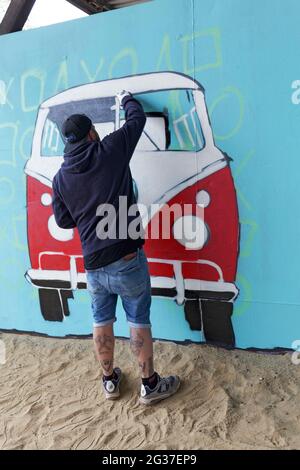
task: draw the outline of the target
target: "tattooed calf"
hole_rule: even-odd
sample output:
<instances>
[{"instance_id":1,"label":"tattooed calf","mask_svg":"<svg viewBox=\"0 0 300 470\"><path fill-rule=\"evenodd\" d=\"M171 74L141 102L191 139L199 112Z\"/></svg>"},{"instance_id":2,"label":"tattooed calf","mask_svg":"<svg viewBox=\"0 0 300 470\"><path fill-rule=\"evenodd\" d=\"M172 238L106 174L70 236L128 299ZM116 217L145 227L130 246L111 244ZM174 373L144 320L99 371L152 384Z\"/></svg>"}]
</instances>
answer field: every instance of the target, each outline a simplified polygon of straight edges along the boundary
<instances>
[{"instance_id":1,"label":"tattooed calf","mask_svg":"<svg viewBox=\"0 0 300 470\"><path fill-rule=\"evenodd\" d=\"M104 354L110 353L113 349L113 337L103 334L105 335L98 335L94 337L95 344L99 355Z\"/></svg>"},{"instance_id":2,"label":"tattooed calf","mask_svg":"<svg viewBox=\"0 0 300 470\"><path fill-rule=\"evenodd\" d=\"M113 363L113 361L109 360L102 360L101 362L100 360L102 368L105 372L109 372L111 370Z\"/></svg>"},{"instance_id":3,"label":"tattooed calf","mask_svg":"<svg viewBox=\"0 0 300 470\"><path fill-rule=\"evenodd\" d=\"M130 346L132 351L134 355L138 357L144 344L144 340L142 336L141 335L137 333L138 334L132 334L131 338L130 339Z\"/></svg>"},{"instance_id":4,"label":"tattooed calf","mask_svg":"<svg viewBox=\"0 0 300 470\"><path fill-rule=\"evenodd\" d=\"M154 374L154 370L153 357L150 357L147 361L141 362L138 363L140 371L140 373L144 376L149 377L153 375Z\"/></svg>"}]
</instances>

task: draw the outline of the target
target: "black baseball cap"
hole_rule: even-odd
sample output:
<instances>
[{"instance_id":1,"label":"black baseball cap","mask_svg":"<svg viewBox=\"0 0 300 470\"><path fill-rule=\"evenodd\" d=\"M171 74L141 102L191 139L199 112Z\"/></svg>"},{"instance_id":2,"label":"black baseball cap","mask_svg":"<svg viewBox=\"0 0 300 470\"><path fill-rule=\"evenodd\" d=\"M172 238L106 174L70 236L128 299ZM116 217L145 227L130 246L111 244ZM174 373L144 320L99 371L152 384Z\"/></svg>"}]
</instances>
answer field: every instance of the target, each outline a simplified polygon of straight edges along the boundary
<instances>
[{"instance_id":1,"label":"black baseball cap","mask_svg":"<svg viewBox=\"0 0 300 470\"><path fill-rule=\"evenodd\" d=\"M62 133L68 143L75 143L81 140L87 136L92 127L92 121L86 115L78 114L73 114L66 119L62 126Z\"/></svg>"}]
</instances>

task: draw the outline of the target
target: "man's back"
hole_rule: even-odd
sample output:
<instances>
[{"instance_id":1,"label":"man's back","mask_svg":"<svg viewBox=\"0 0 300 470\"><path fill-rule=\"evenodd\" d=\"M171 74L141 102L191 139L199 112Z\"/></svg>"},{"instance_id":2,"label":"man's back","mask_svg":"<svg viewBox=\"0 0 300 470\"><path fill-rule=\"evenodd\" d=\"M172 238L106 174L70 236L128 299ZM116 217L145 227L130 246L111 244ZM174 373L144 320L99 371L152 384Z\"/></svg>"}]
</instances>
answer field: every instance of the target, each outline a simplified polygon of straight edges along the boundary
<instances>
[{"instance_id":1,"label":"man's back","mask_svg":"<svg viewBox=\"0 0 300 470\"><path fill-rule=\"evenodd\" d=\"M129 164L132 155L143 130L146 119L141 105L131 97L125 97L124 102L126 121L123 127L109 135L100 142L96 141L90 141L66 145L63 165L53 180L53 207L56 220L60 227L69 228L77 226L82 244L83 253L85 257L120 242L117 234L117 239L100 239L97 235L97 226L102 218L96 215L98 208L105 203L114 206L118 215L120 195L126 198L128 207L135 203L132 180Z\"/></svg>"}]
</instances>

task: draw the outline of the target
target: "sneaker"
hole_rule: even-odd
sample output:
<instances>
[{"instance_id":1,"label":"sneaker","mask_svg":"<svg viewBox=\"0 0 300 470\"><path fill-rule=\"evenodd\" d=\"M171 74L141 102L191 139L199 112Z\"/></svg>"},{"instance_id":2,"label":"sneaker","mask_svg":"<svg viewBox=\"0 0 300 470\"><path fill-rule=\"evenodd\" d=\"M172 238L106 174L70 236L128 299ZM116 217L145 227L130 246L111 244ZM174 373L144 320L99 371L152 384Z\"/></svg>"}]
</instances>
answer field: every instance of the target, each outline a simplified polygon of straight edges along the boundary
<instances>
[{"instance_id":1,"label":"sneaker","mask_svg":"<svg viewBox=\"0 0 300 470\"><path fill-rule=\"evenodd\" d=\"M102 384L106 399L110 399L111 400L117 399L120 395L120 389L119 391L120 382L122 378L122 372L120 368L114 368L114 373L116 377L116 379L110 380L103 380L102 378Z\"/></svg>"},{"instance_id":2,"label":"sneaker","mask_svg":"<svg viewBox=\"0 0 300 470\"><path fill-rule=\"evenodd\" d=\"M142 384L141 389L140 400L139 398L140 403L146 405L150 405L159 401L167 398L176 393L179 388L180 384L180 380L178 376L172 376L161 378L158 374L158 382L154 390L149 387Z\"/></svg>"}]
</instances>

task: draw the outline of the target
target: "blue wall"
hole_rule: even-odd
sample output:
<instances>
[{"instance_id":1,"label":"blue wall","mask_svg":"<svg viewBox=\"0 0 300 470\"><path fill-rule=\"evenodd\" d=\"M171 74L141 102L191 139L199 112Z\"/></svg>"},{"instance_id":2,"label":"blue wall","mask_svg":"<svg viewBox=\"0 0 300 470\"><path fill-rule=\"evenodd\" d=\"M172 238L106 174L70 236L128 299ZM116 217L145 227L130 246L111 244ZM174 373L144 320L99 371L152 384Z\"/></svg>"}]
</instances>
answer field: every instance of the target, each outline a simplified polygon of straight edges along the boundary
<instances>
[{"instance_id":1,"label":"blue wall","mask_svg":"<svg viewBox=\"0 0 300 470\"><path fill-rule=\"evenodd\" d=\"M299 203L300 171L299 153L300 143L299 121L300 113L294 81L300 78L298 55L300 6L298 0L194 0L157 0L145 4L57 25L0 37L0 328L33 331L57 336L90 334L92 322L87 291L75 291L75 301L70 301L71 315L61 323L46 322L41 316L36 289L26 282L23 275L29 266L26 226L26 184L24 166L30 155L33 130L39 104L46 99L67 88L95 81L128 75L163 70L172 70L194 76L204 87L217 146L234 158L231 166L237 191L241 229L241 242L237 278L240 294L235 304L233 320L238 348L256 347L260 348L289 347L300 335L299 243L300 238ZM167 339L202 341L201 333L191 331L184 318L183 309L170 300L153 298L152 319L154 336ZM115 334L127 337L127 327L120 308Z\"/></svg>"}]
</instances>

